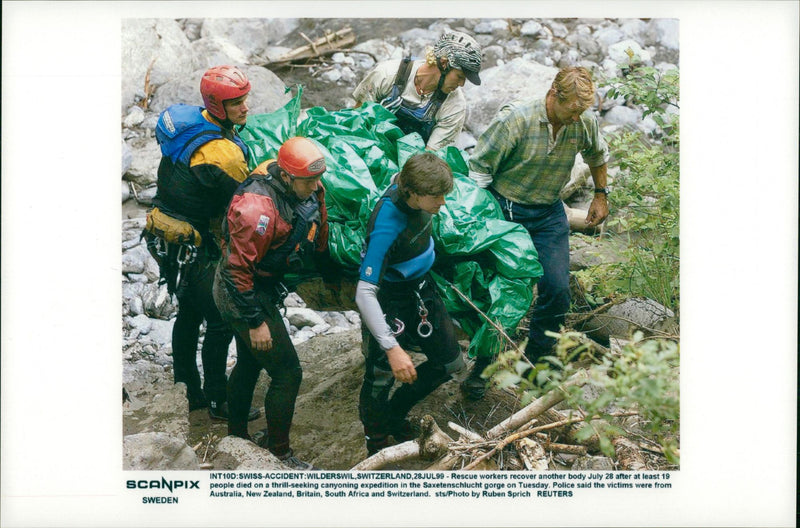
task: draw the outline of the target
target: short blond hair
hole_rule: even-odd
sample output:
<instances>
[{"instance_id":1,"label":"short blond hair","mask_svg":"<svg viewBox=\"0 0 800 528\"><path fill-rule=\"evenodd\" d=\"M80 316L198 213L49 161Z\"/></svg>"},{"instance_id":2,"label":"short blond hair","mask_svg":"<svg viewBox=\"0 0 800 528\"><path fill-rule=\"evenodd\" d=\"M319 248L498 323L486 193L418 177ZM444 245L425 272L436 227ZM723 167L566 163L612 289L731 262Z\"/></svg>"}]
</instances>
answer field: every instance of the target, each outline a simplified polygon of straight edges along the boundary
<instances>
[{"instance_id":1,"label":"short blond hair","mask_svg":"<svg viewBox=\"0 0 800 528\"><path fill-rule=\"evenodd\" d=\"M557 98L560 104L567 104L577 102L579 106L585 110L592 106L595 100L595 86L592 80L591 74L588 69L584 67L570 66L561 69L557 74L552 84L551 90Z\"/></svg>"}]
</instances>

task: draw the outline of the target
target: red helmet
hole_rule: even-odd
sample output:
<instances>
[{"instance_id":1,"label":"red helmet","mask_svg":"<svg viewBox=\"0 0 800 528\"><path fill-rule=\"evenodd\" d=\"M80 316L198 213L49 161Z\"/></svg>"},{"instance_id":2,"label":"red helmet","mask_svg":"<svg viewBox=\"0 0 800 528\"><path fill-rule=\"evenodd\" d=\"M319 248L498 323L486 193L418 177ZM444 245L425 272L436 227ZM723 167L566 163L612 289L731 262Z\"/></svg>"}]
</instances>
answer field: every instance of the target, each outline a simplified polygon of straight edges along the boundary
<instances>
[{"instance_id":1,"label":"red helmet","mask_svg":"<svg viewBox=\"0 0 800 528\"><path fill-rule=\"evenodd\" d=\"M280 168L286 172L292 177L299 178L307 178L316 177L322 174L326 169L325 159L321 151L310 139L303 137L293 137L284 142L278 152L277 162Z\"/></svg>"},{"instance_id":2,"label":"red helmet","mask_svg":"<svg viewBox=\"0 0 800 528\"><path fill-rule=\"evenodd\" d=\"M201 80L200 89L206 109L214 116L225 121L227 115L223 105L223 101L237 98L249 93L251 86L246 74L235 66L224 65L213 67L206 71Z\"/></svg>"}]
</instances>

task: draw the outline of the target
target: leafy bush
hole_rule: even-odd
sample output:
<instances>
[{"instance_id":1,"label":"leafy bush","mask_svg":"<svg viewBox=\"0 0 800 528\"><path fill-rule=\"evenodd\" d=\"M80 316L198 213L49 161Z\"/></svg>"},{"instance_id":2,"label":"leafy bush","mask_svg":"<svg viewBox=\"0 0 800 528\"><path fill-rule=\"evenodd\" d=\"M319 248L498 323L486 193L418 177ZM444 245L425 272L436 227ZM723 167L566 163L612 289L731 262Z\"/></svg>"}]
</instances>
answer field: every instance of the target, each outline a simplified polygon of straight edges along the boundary
<instances>
[{"instance_id":1,"label":"leafy bush","mask_svg":"<svg viewBox=\"0 0 800 528\"><path fill-rule=\"evenodd\" d=\"M522 405L526 405L536 398L560 386L578 371L574 362L578 359L592 359L592 365L587 368L590 390L585 387L573 386L566 389L565 398L568 408L579 409L584 413L587 425L597 418L612 422L614 412L629 411L637 413L643 420L644 429L661 448L667 460L674 464L679 464L677 435L679 423L679 344L669 339L646 338L640 333L636 333L631 341L622 346L620 353L597 357L594 345L579 332L566 331L552 336L558 338L555 354L533 368L521 356L519 351L504 351L485 373L498 388L515 386L521 394ZM597 435L601 450L610 457L615 454L610 438L623 433L622 429L614 426L599 428L590 425L578 432L578 439L583 440L592 435Z\"/></svg>"},{"instance_id":2,"label":"leafy bush","mask_svg":"<svg viewBox=\"0 0 800 528\"><path fill-rule=\"evenodd\" d=\"M679 117L666 112L669 106L677 106L679 70L670 70L662 74L653 68L640 66L626 69L623 77L609 79L605 84L609 86L608 97L625 97L630 103L642 107L644 116L651 116L659 126L656 134L648 136L639 131L624 131L609 137L609 145L613 157L620 170L615 178L611 198L612 215L608 222L609 227L626 234L628 245L625 262L577 274L577 278L592 301L596 297L611 297L622 295L649 297L679 314Z\"/></svg>"}]
</instances>

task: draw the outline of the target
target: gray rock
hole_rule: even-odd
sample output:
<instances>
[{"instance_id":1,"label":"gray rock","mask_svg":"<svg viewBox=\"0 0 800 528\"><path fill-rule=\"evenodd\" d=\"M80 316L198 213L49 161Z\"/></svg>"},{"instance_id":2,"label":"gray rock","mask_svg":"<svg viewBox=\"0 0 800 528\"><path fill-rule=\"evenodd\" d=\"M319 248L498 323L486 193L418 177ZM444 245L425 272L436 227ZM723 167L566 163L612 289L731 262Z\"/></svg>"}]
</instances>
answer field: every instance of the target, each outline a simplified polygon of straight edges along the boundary
<instances>
[{"instance_id":1,"label":"gray rock","mask_svg":"<svg viewBox=\"0 0 800 528\"><path fill-rule=\"evenodd\" d=\"M215 38L227 40L242 50L247 58L264 50L267 46L277 44L299 26L299 20L295 18L209 18L204 20L201 31L201 38Z\"/></svg>"},{"instance_id":2,"label":"gray rock","mask_svg":"<svg viewBox=\"0 0 800 528\"><path fill-rule=\"evenodd\" d=\"M121 63L121 101L123 111L130 107L144 96L145 79L150 68L149 84L156 89L170 79L187 75L197 68L191 50L190 43L177 21L169 19L148 19L126 18L122 20L121 37L122 58Z\"/></svg>"},{"instance_id":3,"label":"gray rock","mask_svg":"<svg viewBox=\"0 0 800 528\"><path fill-rule=\"evenodd\" d=\"M251 83L251 91L247 101L251 114L256 114L272 112L283 106L291 98L290 94L285 93L285 85L282 80L270 71L262 67L254 66L241 66L247 75ZM182 103L202 106L203 102L199 89L200 81L207 68L202 68L182 77L176 77L161 87L153 98L151 105L152 110L159 113L172 104Z\"/></svg>"},{"instance_id":4,"label":"gray rock","mask_svg":"<svg viewBox=\"0 0 800 528\"><path fill-rule=\"evenodd\" d=\"M150 186L137 192L137 202L142 205L148 206L152 205L153 199L157 191L157 188L155 184Z\"/></svg>"},{"instance_id":5,"label":"gray rock","mask_svg":"<svg viewBox=\"0 0 800 528\"><path fill-rule=\"evenodd\" d=\"M496 45L488 46L482 50L482 69L484 70L496 66L498 62L504 59L505 55L505 50L502 46Z\"/></svg>"},{"instance_id":6,"label":"gray rock","mask_svg":"<svg viewBox=\"0 0 800 528\"><path fill-rule=\"evenodd\" d=\"M180 21L184 33L189 41L195 41L201 37L201 33L202 27L204 23L204 19L200 18L188 18Z\"/></svg>"},{"instance_id":7,"label":"gray rock","mask_svg":"<svg viewBox=\"0 0 800 528\"><path fill-rule=\"evenodd\" d=\"M636 42L627 38L608 47L608 56L621 67L627 66L631 64L637 64L642 63L647 64L651 62L651 56L649 52L645 50ZM629 56L628 51L632 52L633 56Z\"/></svg>"},{"instance_id":8,"label":"gray rock","mask_svg":"<svg viewBox=\"0 0 800 528\"><path fill-rule=\"evenodd\" d=\"M130 199L132 196L129 184L123 181L121 183L121 202L123 203Z\"/></svg>"},{"instance_id":9,"label":"gray rock","mask_svg":"<svg viewBox=\"0 0 800 528\"><path fill-rule=\"evenodd\" d=\"M121 175L124 175L129 169L132 163L133 159L133 154L131 149L123 139L121 142Z\"/></svg>"},{"instance_id":10,"label":"gray rock","mask_svg":"<svg viewBox=\"0 0 800 528\"><path fill-rule=\"evenodd\" d=\"M619 28L625 36L627 38L640 42L645 42L645 35L648 27L648 23L641 19L623 19L619 24Z\"/></svg>"},{"instance_id":11,"label":"gray rock","mask_svg":"<svg viewBox=\"0 0 800 528\"><path fill-rule=\"evenodd\" d=\"M335 52L331 57L331 59L334 63L339 64L346 65L350 66L355 64L355 60L351 56L346 54L342 52Z\"/></svg>"},{"instance_id":12,"label":"gray rock","mask_svg":"<svg viewBox=\"0 0 800 528\"><path fill-rule=\"evenodd\" d=\"M320 79L326 82L336 83L342 76L341 71L337 69L332 69L327 71L326 71L319 76Z\"/></svg>"},{"instance_id":13,"label":"gray rock","mask_svg":"<svg viewBox=\"0 0 800 528\"><path fill-rule=\"evenodd\" d=\"M560 22L552 21L548 21L543 24L548 27L554 37L562 39L566 38L568 36L569 32L566 26Z\"/></svg>"},{"instance_id":14,"label":"gray rock","mask_svg":"<svg viewBox=\"0 0 800 528\"><path fill-rule=\"evenodd\" d=\"M152 327L151 320L145 315L138 315L128 320L131 327L139 331L139 335L145 335L149 333Z\"/></svg>"},{"instance_id":15,"label":"gray rock","mask_svg":"<svg viewBox=\"0 0 800 528\"><path fill-rule=\"evenodd\" d=\"M177 311L177 305L173 303L173 297L167 293L166 285L159 286L155 283L151 283L142 295L142 299L144 304L145 313L150 317L166 320L170 319L173 314Z\"/></svg>"},{"instance_id":16,"label":"gray rock","mask_svg":"<svg viewBox=\"0 0 800 528\"><path fill-rule=\"evenodd\" d=\"M473 31L478 34L489 34L497 36L507 36L509 33L509 26L507 20L503 19L492 19L490 20L482 21L473 28Z\"/></svg>"},{"instance_id":17,"label":"gray rock","mask_svg":"<svg viewBox=\"0 0 800 528\"><path fill-rule=\"evenodd\" d=\"M154 138L152 140L144 142L143 146L132 149L132 161L130 166L124 176L125 180L134 182L141 187L146 187L155 183L157 179L157 172L161 157L161 153L160 148Z\"/></svg>"},{"instance_id":18,"label":"gray rock","mask_svg":"<svg viewBox=\"0 0 800 528\"><path fill-rule=\"evenodd\" d=\"M131 299L128 305L129 309L129 313L134 316L140 315L144 314L144 305L141 297L136 296Z\"/></svg>"},{"instance_id":19,"label":"gray rock","mask_svg":"<svg viewBox=\"0 0 800 528\"><path fill-rule=\"evenodd\" d=\"M538 22L534 20L528 20L521 26L520 30L520 34L524 36L534 37L538 37L543 28L543 26Z\"/></svg>"},{"instance_id":20,"label":"gray rock","mask_svg":"<svg viewBox=\"0 0 800 528\"><path fill-rule=\"evenodd\" d=\"M368 69L373 67L376 61L381 62L393 58L403 58L404 51L402 47L397 47L389 43L382 39L372 39L358 44L352 48L353 50L366 52L375 57L374 61L369 55L359 53L353 55L359 68L364 69Z\"/></svg>"},{"instance_id":21,"label":"gray rock","mask_svg":"<svg viewBox=\"0 0 800 528\"><path fill-rule=\"evenodd\" d=\"M135 273L133 274L139 273L140 274L144 272L145 268L144 258L142 254L134 249L126 252L122 255L122 273L128 274Z\"/></svg>"},{"instance_id":22,"label":"gray rock","mask_svg":"<svg viewBox=\"0 0 800 528\"><path fill-rule=\"evenodd\" d=\"M312 327L316 325L324 323L322 317L312 310L307 308L291 307L287 307L286 312L286 317L292 325L297 327L297 328Z\"/></svg>"},{"instance_id":23,"label":"gray rock","mask_svg":"<svg viewBox=\"0 0 800 528\"><path fill-rule=\"evenodd\" d=\"M241 67L248 62L248 56L246 52L241 49L228 39L220 36L215 36L211 37L204 37L191 43L191 48L192 52L196 58L198 65L203 71L214 66L227 64L234 65Z\"/></svg>"},{"instance_id":24,"label":"gray rock","mask_svg":"<svg viewBox=\"0 0 800 528\"><path fill-rule=\"evenodd\" d=\"M300 296L296 292L291 292L284 301L284 306L289 307L306 307L306 304Z\"/></svg>"},{"instance_id":25,"label":"gray rock","mask_svg":"<svg viewBox=\"0 0 800 528\"><path fill-rule=\"evenodd\" d=\"M307 327L299 330L293 335L291 336L291 340L294 345L297 345L305 342L314 337L316 334L311 328Z\"/></svg>"},{"instance_id":26,"label":"gray rock","mask_svg":"<svg viewBox=\"0 0 800 528\"><path fill-rule=\"evenodd\" d=\"M609 46L626 39L626 33L617 27L606 27L598 30L593 36L596 41L606 50Z\"/></svg>"},{"instance_id":27,"label":"gray rock","mask_svg":"<svg viewBox=\"0 0 800 528\"><path fill-rule=\"evenodd\" d=\"M551 85L557 69L545 66L519 57L505 64L481 72L482 83L479 87L467 82L464 87L468 110L467 122L465 128L477 137L485 130L503 104L520 98L535 97L543 97Z\"/></svg>"},{"instance_id":28,"label":"gray rock","mask_svg":"<svg viewBox=\"0 0 800 528\"><path fill-rule=\"evenodd\" d=\"M604 124L608 124L626 126L626 125L635 126L641 118L641 111L636 109L625 106L615 106L605 113L603 120Z\"/></svg>"},{"instance_id":29,"label":"gray rock","mask_svg":"<svg viewBox=\"0 0 800 528\"><path fill-rule=\"evenodd\" d=\"M661 46L670 50L679 50L679 19L653 18L649 23L645 32L646 40L645 44L650 45Z\"/></svg>"},{"instance_id":30,"label":"gray rock","mask_svg":"<svg viewBox=\"0 0 800 528\"><path fill-rule=\"evenodd\" d=\"M127 115L123 120L123 126L128 127L133 127L143 122L145 118L145 112L140 106L134 105L129 110Z\"/></svg>"},{"instance_id":31,"label":"gray rock","mask_svg":"<svg viewBox=\"0 0 800 528\"><path fill-rule=\"evenodd\" d=\"M649 336L653 330L659 331L671 328L674 323L674 315L672 311L651 299L641 298L631 298L613 306L603 313L595 314L579 329L600 343L608 343L611 337L619 337L628 338L636 331L642 331Z\"/></svg>"},{"instance_id":32,"label":"gray rock","mask_svg":"<svg viewBox=\"0 0 800 528\"><path fill-rule=\"evenodd\" d=\"M163 346L172 342L172 331L174 320L167 321L159 319L150 319L150 329L148 336L151 342L159 346Z\"/></svg>"},{"instance_id":33,"label":"gray rock","mask_svg":"<svg viewBox=\"0 0 800 528\"><path fill-rule=\"evenodd\" d=\"M252 442L236 437L230 436L226 436L217 444L216 448L218 453L225 454L235 460L234 466L230 469L245 470L271 470L290 469L267 450L259 447Z\"/></svg>"},{"instance_id":34,"label":"gray rock","mask_svg":"<svg viewBox=\"0 0 800 528\"><path fill-rule=\"evenodd\" d=\"M128 470L195 470L200 469L198 459L194 451L182 440L163 432L147 432L132 435L128 435L123 438L123 469Z\"/></svg>"},{"instance_id":35,"label":"gray rock","mask_svg":"<svg viewBox=\"0 0 800 528\"><path fill-rule=\"evenodd\" d=\"M347 66L343 66L340 71L341 76L340 81L341 81L347 84L354 84L356 80L356 76L352 69Z\"/></svg>"}]
</instances>

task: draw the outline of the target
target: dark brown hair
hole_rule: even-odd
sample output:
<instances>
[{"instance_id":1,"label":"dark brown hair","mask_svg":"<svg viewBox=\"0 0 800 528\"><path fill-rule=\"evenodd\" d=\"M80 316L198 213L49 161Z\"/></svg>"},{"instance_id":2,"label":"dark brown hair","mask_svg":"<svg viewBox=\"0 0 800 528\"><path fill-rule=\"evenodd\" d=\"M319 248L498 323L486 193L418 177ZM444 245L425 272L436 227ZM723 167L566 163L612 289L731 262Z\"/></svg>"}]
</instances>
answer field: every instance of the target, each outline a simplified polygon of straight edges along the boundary
<instances>
[{"instance_id":1,"label":"dark brown hair","mask_svg":"<svg viewBox=\"0 0 800 528\"><path fill-rule=\"evenodd\" d=\"M408 159L395 180L401 195L406 200L412 193L422 196L432 196L445 195L452 191L454 185L452 172L448 164L431 152L423 152L415 155Z\"/></svg>"}]
</instances>

